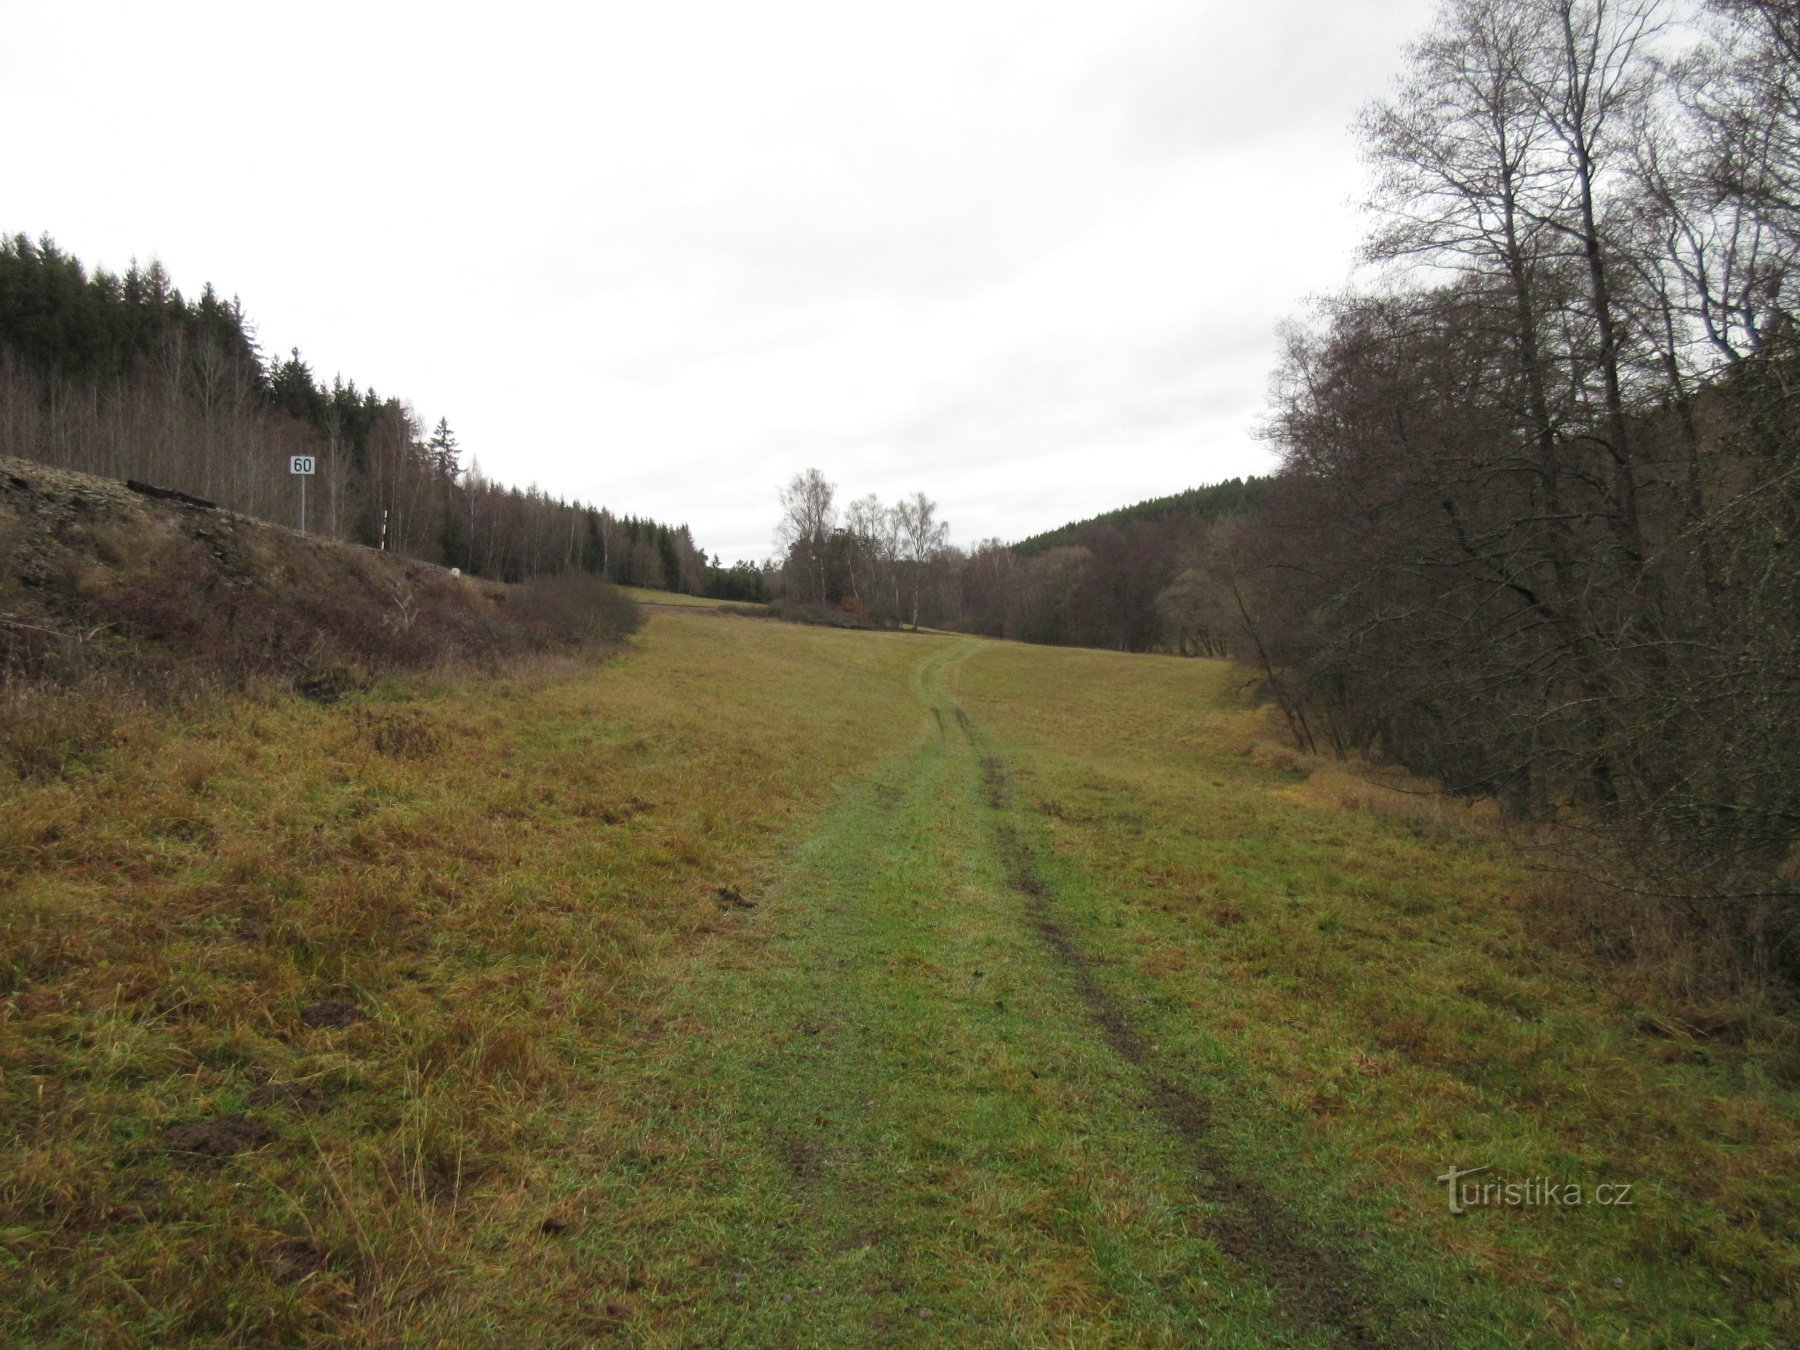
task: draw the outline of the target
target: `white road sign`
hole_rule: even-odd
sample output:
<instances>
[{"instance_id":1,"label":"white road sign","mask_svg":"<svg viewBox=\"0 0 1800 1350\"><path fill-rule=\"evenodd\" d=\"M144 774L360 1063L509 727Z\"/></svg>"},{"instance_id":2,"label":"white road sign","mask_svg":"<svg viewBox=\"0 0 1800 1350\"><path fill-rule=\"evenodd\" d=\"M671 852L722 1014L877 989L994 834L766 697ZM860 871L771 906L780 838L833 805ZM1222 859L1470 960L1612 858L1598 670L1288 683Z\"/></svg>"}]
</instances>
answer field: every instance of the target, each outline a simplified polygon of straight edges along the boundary
<instances>
[{"instance_id":1,"label":"white road sign","mask_svg":"<svg viewBox=\"0 0 1800 1350\"><path fill-rule=\"evenodd\" d=\"M311 456L297 455L291 457L291 473L298 475L313 475L315 471L315 458Z\"/></svg>"}]
</instances>

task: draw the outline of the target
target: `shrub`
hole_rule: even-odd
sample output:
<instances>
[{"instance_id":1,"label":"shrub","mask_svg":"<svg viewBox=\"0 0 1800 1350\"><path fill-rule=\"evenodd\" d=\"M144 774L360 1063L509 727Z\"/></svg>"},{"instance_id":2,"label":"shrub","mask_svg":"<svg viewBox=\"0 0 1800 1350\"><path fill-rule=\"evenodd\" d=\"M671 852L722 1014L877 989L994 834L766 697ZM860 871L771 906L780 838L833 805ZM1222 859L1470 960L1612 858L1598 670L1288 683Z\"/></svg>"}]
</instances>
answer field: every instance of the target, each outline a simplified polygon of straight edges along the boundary
<instances>
[{"instance_id":1,"label":"shrub","mask_svg":"<svg viewBox=\"0 0 1800 1350\"><path fill-rule=\"evenodd\" d=\"M114 483L11 462L0 484L0 776L53 778L116 741L131 717L221 693L274 687L328 703L404 672L504 671L618 640L637 628L637 606L610 582L582 573L546 577L515 587L453 575L436 566L259 524L243 517L149 504ZM377 752L405 758L430 752L429 738L390 725L369 731Z\"/></svg>"},{"instance_id":2,"label":"shrub","mask_svg":"<svg viewBox=\"0 0 1800 1350\"><path fill-rule=\"evenodd\" d=\"M536 578L516 586L507 597L506 610L543 644L577 646L616 641L636 631L640 618L635 603L620 589L602 577L583 572L570 572Z\"/></svg>"},{"instance_id":3,"label":"shrub","mask_svg":"<svg viewBox=\"0 0 1800 1350\"><path fill-rule=\"evenodd\" d=\"M789 622L845 629L872 630L878 626L869 619L840 608L803 603L785 597L770 603L762 613L767 617Z\"/></svg>"}]
</instances>

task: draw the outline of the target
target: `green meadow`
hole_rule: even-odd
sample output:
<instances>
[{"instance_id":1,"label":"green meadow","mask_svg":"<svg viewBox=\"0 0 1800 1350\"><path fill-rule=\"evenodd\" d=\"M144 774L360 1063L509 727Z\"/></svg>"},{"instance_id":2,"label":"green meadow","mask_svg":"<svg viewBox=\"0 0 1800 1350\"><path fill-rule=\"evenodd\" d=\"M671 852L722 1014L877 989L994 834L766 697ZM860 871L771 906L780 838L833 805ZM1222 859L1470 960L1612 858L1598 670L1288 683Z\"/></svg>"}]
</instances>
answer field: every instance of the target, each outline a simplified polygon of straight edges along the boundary
<instances>
[{"instance_id":1,"label":"green meadow","mask_svg":"<svg viewBox=\"0 0 1800 1350\"><path fill-rule=\"evenodd\" d=\"M1800 1059L1789 1024L1767 1015L1703 1032L1670 984L1596 955L1525 847L1482 809L1287 750L1224 663L1014 645L945 635L845 632L667 608L608 662L463 682L395 681L328 707L290 698L234 701L176 728L144 722L63 778L8 787L0 817L0 1312L16 1344L316 1343L869 1345L1783 1344L1800 1296Z\"/></svg>"}]
</instances>

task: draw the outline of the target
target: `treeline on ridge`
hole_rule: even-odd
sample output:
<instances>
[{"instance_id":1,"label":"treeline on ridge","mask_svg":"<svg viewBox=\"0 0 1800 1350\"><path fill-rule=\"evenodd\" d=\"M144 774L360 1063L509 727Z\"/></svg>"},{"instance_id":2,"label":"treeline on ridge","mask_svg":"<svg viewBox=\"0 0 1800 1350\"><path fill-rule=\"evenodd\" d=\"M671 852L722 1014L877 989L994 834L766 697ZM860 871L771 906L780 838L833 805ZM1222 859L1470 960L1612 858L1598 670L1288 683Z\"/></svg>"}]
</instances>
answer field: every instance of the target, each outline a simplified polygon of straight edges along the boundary
<instances>
[{"instance_id":1,"label":"treeline on ridge","mask_svg":"<svg viewBox=\"0 0 1800 1350\"><path fill-rule=\"evenodd\" d=\"M1125 506L1024 539L1010 545L1014 553L1029 556L1078 542L1081 535L1099 525L1123 531L1134 524L1179 521L1205 523L1248 512L1261 501L1270 480L1252 475L1248 478L1234 478Z\"/></svg>"},{"instance_id":2,"label":"treeline on ridge","mask_svg":"<svg viewBox=\"0 0 1800 1350\"><path fill-rule=\"evenodd\" d=\"M196 300L186 300L157 261L122 274L87 270L51 239L0 238L0 453L106 477L147 480L271 522L297 525L297 493L288 457L310 454L319 468L309 490L308 530L507 582L580 569L621 583L702 594L710 586L743 599L761 580L710 567L685 525L672 526L497 483L472 463L467 467L446 419L428 436L407 404L339 377L325 385L295 350L283 358L264 358L240 302L221 300L209 283Z\"/></svg>"},{"instance_id":3,"label":"treeline on ridge","mask_svg":"<svg viewBox=\"0 0 1800 1350\"><path fill-rule=\"evenodd\" d=\"M780 495L783 512L778 534L782 547L778 606L818 619L882 626L910 623L1043 644L1092 646L1123 651L1226 655L1218 620L1196 603L1200 567L1215 527L1250 510L1269 484L1267 479L1233 479L1110 512L1012 545L991 538L966 549L950 544L935 503L922 492L889 506L870 493L839 509L836 485L814 467L795 477Z\"/></svg>"}]
</instances>

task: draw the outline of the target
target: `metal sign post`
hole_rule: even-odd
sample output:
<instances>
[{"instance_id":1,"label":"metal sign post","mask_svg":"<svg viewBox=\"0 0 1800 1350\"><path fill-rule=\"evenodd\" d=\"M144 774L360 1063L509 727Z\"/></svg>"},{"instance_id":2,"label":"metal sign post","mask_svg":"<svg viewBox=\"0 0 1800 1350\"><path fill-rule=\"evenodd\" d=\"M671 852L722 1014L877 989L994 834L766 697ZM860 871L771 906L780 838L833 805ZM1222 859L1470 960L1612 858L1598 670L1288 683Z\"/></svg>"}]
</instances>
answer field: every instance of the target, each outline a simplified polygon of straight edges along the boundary
<instances>
[{"instance_id":1,"label":"metal sign post","mask_svg":"<svg viewBox=\"0 0 1800 1350\"><path fill-rule=\"evenodd\" d=\"M306 490L307 478L315 474L315 460L313 456L297 455L290 458L290 470L292 474L299 476L300 488L300 532L306 532Z\"/></svg>"}]
</instances>

